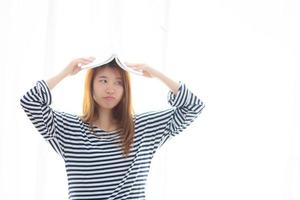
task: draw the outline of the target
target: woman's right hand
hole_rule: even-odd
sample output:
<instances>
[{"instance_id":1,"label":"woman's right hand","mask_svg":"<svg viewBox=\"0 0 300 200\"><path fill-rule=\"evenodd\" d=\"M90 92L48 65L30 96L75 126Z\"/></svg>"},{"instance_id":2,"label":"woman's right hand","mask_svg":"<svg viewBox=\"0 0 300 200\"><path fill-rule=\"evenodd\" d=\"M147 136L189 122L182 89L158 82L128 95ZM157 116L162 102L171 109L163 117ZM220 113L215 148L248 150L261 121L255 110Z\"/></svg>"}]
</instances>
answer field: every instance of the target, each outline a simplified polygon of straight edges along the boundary
<instances>
[{"instance_id":1,"label":"woman's right hand","mask_svg":"<svg viewBox=\"0 0 300 200\"><path fill-rule=\"evenodd\" d=\"M84 65L85 65L94 61L95 59L96 58L91 56L89 57L78 58L71 61L63 71L63 73L65 76L74 75L78 73L78 72L82 70L81 66Z\"/></svg>"}]
</instances>

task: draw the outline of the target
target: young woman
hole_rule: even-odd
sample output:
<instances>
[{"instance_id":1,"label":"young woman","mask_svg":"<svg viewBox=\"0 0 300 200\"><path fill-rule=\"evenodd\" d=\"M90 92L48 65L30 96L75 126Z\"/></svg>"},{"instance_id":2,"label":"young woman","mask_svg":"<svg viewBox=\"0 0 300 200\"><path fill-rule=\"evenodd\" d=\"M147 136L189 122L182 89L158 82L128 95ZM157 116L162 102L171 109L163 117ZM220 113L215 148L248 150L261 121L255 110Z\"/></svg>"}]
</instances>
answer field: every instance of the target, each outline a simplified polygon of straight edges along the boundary
<instances>
[{"instance_id":1,"label":"young woman","mask_svg":"<svg viewBox=\"0 0 300 200\"><path fill-rule=\"evenodd\" d=\"M87 70L83 103L83 116L53 110L50 106L52 101L51 90L65 77L76 74L81 70L79 64L87 64L93 61L94 57L73 59L61 73L46 81L44 80L37 81L36 85L23 95L20 101L21 105L28 117L39 132L44 138L64 160L68 179L69 199L126 200L140 200L145 199L145 185L152 157L158 148L170 138L185 129L200 113L204 107L203 102L198 98L181 82L177 83L158 71L145 64L137 64L127 63L127 65L135 70L142 71L144 76L159 79L169 88L168 101L171 106L167 109L159 111L153 111L140 114L133 114L131 102L131 91L129 74L121 68L113 61L105 65Z\"/></svg>"}]
</instances>

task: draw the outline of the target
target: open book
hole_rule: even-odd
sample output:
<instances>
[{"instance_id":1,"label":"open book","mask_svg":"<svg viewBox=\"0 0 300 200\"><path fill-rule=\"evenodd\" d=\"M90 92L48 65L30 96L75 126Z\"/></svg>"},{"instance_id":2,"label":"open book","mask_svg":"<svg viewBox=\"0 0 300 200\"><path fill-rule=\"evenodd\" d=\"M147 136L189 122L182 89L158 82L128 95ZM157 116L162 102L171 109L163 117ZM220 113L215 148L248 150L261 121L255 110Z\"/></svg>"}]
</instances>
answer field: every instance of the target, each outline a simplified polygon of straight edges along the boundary
<instances>
[{"instance_id":1,"label":"open book","mask_svg":"<svg viewBox=\"0 0 300 200\"><path fill-rule=\"evenodd\" d=\"M100 57L96 57L96 59L92 62L88 64L84 65L81 66L82 69L85 69L97 67L104 65L110 62L115 59L115 60L118 65L118 66L127 71L134 73L138 75L142 75L142 72L138 71L135 70L127 66L121 61L117 54L113 53L112 55L106 58L102 56L100 59Z\"/></svg>"}]
</instances>

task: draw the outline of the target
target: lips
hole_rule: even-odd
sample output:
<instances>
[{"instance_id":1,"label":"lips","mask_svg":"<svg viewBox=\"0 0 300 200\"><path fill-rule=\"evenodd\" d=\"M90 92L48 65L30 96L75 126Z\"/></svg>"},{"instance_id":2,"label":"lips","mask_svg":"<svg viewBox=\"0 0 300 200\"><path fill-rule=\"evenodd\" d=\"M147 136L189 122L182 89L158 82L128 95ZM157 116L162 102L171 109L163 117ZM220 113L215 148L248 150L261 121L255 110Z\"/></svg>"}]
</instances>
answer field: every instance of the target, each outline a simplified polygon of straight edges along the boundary
<instances>
[{"instance_id":1,"label":"lips","mask_svg":"<svg viewBox=\"0 0 300 200\"><path fill-rule=\"evenodd\" d=\"M115 99L116 98L112 96L108 96L103 98L106 100L111 101Z\"/></svg>"}]
</instances>

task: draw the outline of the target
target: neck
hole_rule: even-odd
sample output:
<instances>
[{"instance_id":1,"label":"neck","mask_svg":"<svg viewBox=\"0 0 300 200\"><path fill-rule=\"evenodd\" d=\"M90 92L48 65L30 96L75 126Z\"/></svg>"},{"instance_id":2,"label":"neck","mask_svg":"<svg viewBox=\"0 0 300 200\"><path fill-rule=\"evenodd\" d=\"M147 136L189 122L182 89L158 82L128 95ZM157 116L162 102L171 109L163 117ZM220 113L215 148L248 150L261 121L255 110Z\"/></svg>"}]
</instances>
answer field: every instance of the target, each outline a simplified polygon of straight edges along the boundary
<instances>
[{"instance_id":1,"label":"neck","mask_svg":"<svg viewBox=\"0 0 300 200\"><path fill-rule=\"evenodd\" d=\"M108 131L112 131L118 129L117 122L113 117L112 110L102 109L100 111L99 109L98 119L93 123L97 126L103 130Z\"/></svg>"}]
</instances>

